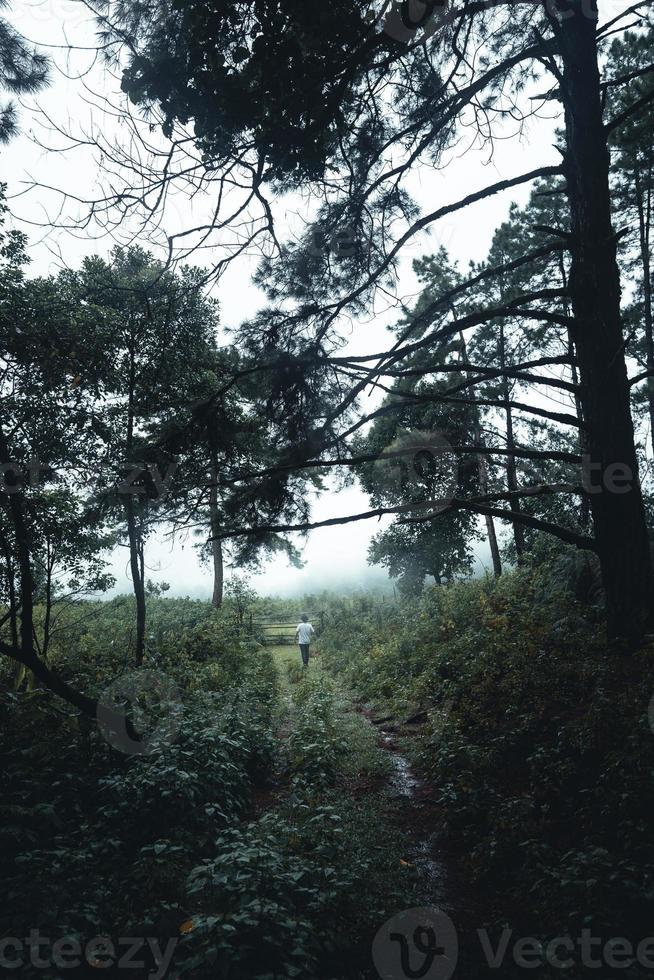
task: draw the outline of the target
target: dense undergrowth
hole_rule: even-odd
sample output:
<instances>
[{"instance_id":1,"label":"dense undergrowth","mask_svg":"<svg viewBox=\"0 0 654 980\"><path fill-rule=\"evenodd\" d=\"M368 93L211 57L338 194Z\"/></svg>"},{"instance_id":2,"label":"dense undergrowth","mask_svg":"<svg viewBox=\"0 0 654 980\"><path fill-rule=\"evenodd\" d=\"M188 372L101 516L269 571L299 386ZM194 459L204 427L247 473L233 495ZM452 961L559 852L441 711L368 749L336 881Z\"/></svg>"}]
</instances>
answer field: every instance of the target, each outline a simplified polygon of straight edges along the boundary
<instances>
[{"instance_id":1,"label":"dense undergrowth","mask_svg":"<svg viewBox=\"0 0 654 980\"><path fill-rule=\"evenodd\" d=\"M389 706L399 719L425 709L427 721L422 737L414 741L418 763L433 783L444 823L470 879L489 896L488 919L498 925L508 924L521 936L578 938L585 928L600 937L628 937L635 945L652 934L654 899L654 736L647 714L653 691L654 644L648 644L628 658L607 647L597 609L574 599L574 590L585 572L578 556L564 554L544 567L524 569L502 576L427 590L421 598L392 607L378 607L372 616L344 615L332 623L321 641L326 666L368 700ZM645 975L638 965L623 965L620 976Z\"/></svg>"},{"instance_id":2,"label":"dense undergrowth","mask_svg":"<svg viewBox=\"0 0 654 980\"><path fill-rule=\"evenodd\" d=\"M0 863L5 901L0 926L5 937L95 940L95 954L78 968L35 967L23 958L21 976L46 977L129 976L238 980L369 978L371 939L379 926L399 910L421 903L419 881L406 856L406 828L392 816L408 804L390 801L383 792L389 755L379 748L372 728L353 708L351 697L379 707L399 724L409 716L423 725L405 744L432 787L434 828L440 827L453 874L468 881L474 907L459 912L475 928L489 926L495 945L505 925L522 937L625 937L635 945L652 933L653 880L654 736L649 721L654 645L625 658L606 646L599 609L573 595L589 572L579 557L567 554L503 576L426 590L420 598L391 602L373 597L323 598L327 627L314 644L319 655L304 672L294 651L273 653L204 603L156 598L149 603L152 628L145 668L173 680L183 709L178 728L146 757L126 755L43 690L11 692L11 674L4 677L0 719L4 789L0 812ZM70 610L52 644L51 659L63 676L94 694L129 669L124 656L132 611L125 599ZM114 955L122 937L147 937L142 970L126 974ZM647 973L635 964L619 970L626 979ZM502 976L522 976L525 970L504 962ZM534 975L560 977L561 970L545 965ZM152 719L167 707L155 701L146 706ZM566 976L584 975L576 960Z\"/></svg>"},{"instance_id":3,"label":"dense undergrowth","mask_svg":"<svg viewBox=\"0 0 654 980\"><path fill-rule=\"evenodd\" d=\"M195 868L189 879L188 894L197 908L211 911L193 915L194 954L187 967L193 977L357 977L370 976L370 941L379 924L412 899L413 884L401 865L402 839L383 827L383 806L373 793L356 797L342 791L348 781L379 775L384 762L365 723L350 717L329 682L304 680L294 690L291 703L291 730L281 751L288 778L285 791L262 814L219 835L215 853ZM342 733L349 725L351 738L345 740Z\"/></svg>"},{"instance_id":4,"label":"dense undergrowth","mask_svg":"<svg viewBox=\"0 0 654 980\"><path fill-rule=\"evenodd\" d=\"M173 678L182 707L179 727L147 756L126 755L109 745L97 727L70 714L45 691L3 692L0 719L4 789L0 812L0 864L4 896L0 933L23 942L22 953L8 950L6 965L20 964L20 976L32 977L129 976L213 978L232 980L297 977L368 977L370 938L383 919L411 902L413 883L400 861L403 841L384 827L384 803L373 790L385 767L370 726L356 715L327 677L290 683L269 650L260 647L205 604L156 599L151 612L158 643L145 666L159 675ZM69 644L53 648L53 658L62 674L94 692L119 672L124 605L118 601L93 609ZM64 938L94 949L76 968L52 958L53 943ZM169 707L145 692L145 717L155 726ZM142 968L122 968L119 959L128 938L142 939L133 959ZM45 941L39 966L27 950L27 939L35 930Z\"/></svg>"},{"instance_id":5,"label":"dense undergrowth","mask_svg":"<svg viewBox=\"0 0 654 980\"><path fill-rule=\"evenodd\" d=\"M200 856L211 850L216 833L246 816L253 785L270 767L274 751L275 671L268 655L247 649L241 653L243 670L232 670L221 690L197 690L190 682L183 691L181 726L174 739L146 758L126 755L108 745L97 728L60 713L46 693L3 695L2 716L3 765L7 789L2 800L2 871L7 910L2 923L4 936L25 937L34 929L50 939L65 936L84 942L95 937L157 937L165 946L171 937L177 937L185 903L184 884Z\"/></svg>"}]
</instances>

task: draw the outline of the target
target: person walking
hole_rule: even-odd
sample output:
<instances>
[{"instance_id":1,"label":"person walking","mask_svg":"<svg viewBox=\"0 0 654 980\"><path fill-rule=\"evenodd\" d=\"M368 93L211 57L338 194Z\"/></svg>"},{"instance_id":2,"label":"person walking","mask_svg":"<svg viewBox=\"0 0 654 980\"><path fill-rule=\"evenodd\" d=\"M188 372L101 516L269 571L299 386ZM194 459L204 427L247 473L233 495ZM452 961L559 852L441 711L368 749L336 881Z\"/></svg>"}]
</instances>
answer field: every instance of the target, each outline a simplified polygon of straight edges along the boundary
<instances>
[{"instance_id":1,"label":"person walking","mask_svg":"<svg viewBox=\"0 0 654 980\"><path fill-rule=\"evenodd\" d=\"M301 654L303 666L307 668L309 660L309 649L311 638L315 631L312 625L308 621L308 615L302 613L301 621L296 628L296 636L299 646Z\"/></svg>"}]
</instances>

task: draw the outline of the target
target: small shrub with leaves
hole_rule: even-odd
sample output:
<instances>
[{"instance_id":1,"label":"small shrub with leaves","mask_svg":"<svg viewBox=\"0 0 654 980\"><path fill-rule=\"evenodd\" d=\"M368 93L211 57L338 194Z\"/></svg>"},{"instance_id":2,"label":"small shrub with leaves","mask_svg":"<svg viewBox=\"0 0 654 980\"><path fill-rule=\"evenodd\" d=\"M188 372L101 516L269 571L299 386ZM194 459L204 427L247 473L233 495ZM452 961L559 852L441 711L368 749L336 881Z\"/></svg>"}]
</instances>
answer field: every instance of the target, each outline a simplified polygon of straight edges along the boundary
<instances>
[{"instance_id":1,"label":"small shrub with leaves","mask_svg":"<svg viewBox=\"0 0 654 980\"><path fill-rule=\"evenodd\" d=\"M335 708L335 695L323 678L317 681L309 681L294 691L294 702L293 727L287 742L294 785L302 785L317 790L333 785L347 747Z\"/></svg>"},{"instance_id":2,"label":"small shrub with leaves","mask_svg":"<svg viewBox=\"0 0 654 980\"><path fill-rule=\"evenodd\" d=\"M648 644L627 659L608 649L594 595L580 599L574 576L562 576L565 557L492 578L427 589L421 599L402 602L383 611L384 623L369 615L347 625L345 643L342 624L328 627L322 641L328 667L366 699L382 704L401 717L408 706L419 707L429 720L421 737L414 740L415 761L433 785L450 839L473 882L492 893L501 916L523 935L548 937L580 933L581 928L593 928L598 935L630 937L636 943L650 934L654 899L654 848L650 817L654 806L654 738L647 714L653 691L654 646ZM636 964L621 974L626 977L643 975Z\"/></svg>"}]
</instances>

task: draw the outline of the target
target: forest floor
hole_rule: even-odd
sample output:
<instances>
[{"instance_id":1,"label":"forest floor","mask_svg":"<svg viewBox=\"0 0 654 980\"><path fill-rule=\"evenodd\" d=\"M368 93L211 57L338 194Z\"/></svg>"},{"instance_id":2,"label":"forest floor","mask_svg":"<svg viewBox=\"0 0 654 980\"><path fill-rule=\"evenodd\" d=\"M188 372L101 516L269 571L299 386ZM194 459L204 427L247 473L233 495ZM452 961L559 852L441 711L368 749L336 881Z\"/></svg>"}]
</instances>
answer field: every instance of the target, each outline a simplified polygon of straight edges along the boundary
<instances>
[{"instance_id":1,"label":"forest floor","mask_svg":"<svg viewBox=\"0 0 654 980\"><path fill-rule=\"evenodd\" d=\"M347 691L337 686L339 694L339 712L348 751L355 755L361 751L359 741L362 727L373 734L375 746L383 752L386 761L382 765L383 774L375 776L367 782L361 776L347 787L355 795L367 788L377 792L382 791L388 807L388 816L405 837L407 865L416 869L420 883L419 889L425 902L448 907L447 867L440 840L439 813L432 786L415 772L409 760L412 740L420 737L422 727L418 724L404 723L355 700ZM289 675L296 677L301 669L299 651L293 646L270 647L277 667L285 702L290 705L292 686ZM326 676L319 656L312 656L305 676L308 681Z\"/></svg>"},{"instance_id":2,"label":"forest floor","mask_svg":"<svg viewBox=\"0 0 654 980\"><path fill-rule=\"evenodd\" d=\"M498 918L495 896L471 884L463 870L463 856L454 849L445 832L444 817L437 790L412 764L424 734L423 719L418 715L392 716L378 706L362 703L323 668L320 656L312 656L306 672L302 667L299 652L295 646L276 646L271 648L280 683L281 701L284 706L278 733L282 757L284 742L293 731L294 703L298 689L324 682L335 691L337 700L336 727L343 740L344 765L336 780L341 803L364 813L370 826L363 838L363 846L397 864L401 880L395 911L369 922L370 929L358 968L368 961L371 977L385 976L403 978L408 975L395 960L395 949L379 971L373 968L373 947L381 934L405 930L414 965L424 961L413 944L416 926L423 909L439 910L432 920L435 930L455 928L458 944L453 954L456 968L445 959L433 965L439 980L454 975L459 980L475 980L497 976L497 969L491 969L480 947L477 930ZM351 976L368 976L365 967ZM446 924L438 916L443 912Z\"/></svg>"},{"instance_id":3,"label":"forest floor","mask_svg":"<svg viewBox=\"0 0 654 980\"><path fill-rule=\"evenodd\" d=\"M449 860L444 850L440 813L433 788L415 772L410 760L412 741L420 737L421 725L414 723L405 724L376 711L372 706L359 703L324 671L319 655L312 657L306 670L301 665L300 654L295 646L271 647L278 674L283 708L278 733L279 742L286 740L293 729L294 693L299 688L324 681L336 691L338 730L343 740L343 759L347 761L338 777L338 789L343 801L362 811L371 804L370 817L375 824L367 841L372 850L389 848L399 865L399 874L405 879L407 904L395 910L395 915L406 912L408 908L437 908L449 913L461 905L460 882L455 885ZM370 937L384 927L384 921L370 921ZM260 805L275 807L278 799L259 800ZM366 956L372 968L372 954L370 948ZM415 927L409 916L410 929Z\"/></svg>"}]
</instances>

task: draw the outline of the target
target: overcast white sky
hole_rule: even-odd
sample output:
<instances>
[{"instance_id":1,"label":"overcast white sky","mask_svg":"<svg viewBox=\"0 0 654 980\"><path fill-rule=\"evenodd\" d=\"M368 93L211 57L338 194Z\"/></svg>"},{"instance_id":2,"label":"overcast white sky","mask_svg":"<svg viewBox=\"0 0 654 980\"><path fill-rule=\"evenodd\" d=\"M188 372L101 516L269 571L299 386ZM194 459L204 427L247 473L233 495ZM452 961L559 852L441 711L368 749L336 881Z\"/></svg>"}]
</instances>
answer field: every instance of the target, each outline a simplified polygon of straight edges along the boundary
<instances>
[{"instance_id":1,"label":"overcast white sky","mask_svg":"<svg viewBox=\"0 0 654 980\"><path fill-rule=\"evenodd\" d=\"M82 0L20 0L10 18L26 37L42 45L54 59L51 88L23 106L21 116L22 135L2 150L2 179L7 181L16 223L31 236L32 275L55 271L64 263L74 267L84 255L108 252L114 242L94 227L82 234L62 231L46 233L42 223L57 212L60 198L37 189L16 198L33 181L80 194L90 193L98 176L98 160L84 147L61 155L43 148L34 141L61 146L43 131L36 106L60 126L79 130L91 124L110 126L95 108L92 112L84 100L84 85L118 98L117 79L94 62L93 52L78 51L70 58L65 50L67 44L92 48L94 35L89 15ZM348 588L389 582L384 570L367 568L366 553L370 538L383 524L363 522L311 532L304 547L305 568L297 571L278 559L256 576L254 584L260 593L286 595L328 587ZM555 161L551 121L534 122L521 137L497 143L491 160L486 152L469 152L441 171L423 168L412 189L420 204L431 210L485 185ZM413 258L435 251L442 243L461 264L484 257L495 228L505 217L511 200L526 201L529 191L528 186L470 207L415 243L407 253L401 273L400 292L409 299L417 288L410 264ZM161 535L148 546L146 557L151 579L169 581L173 594L209 597L211 584L208 570L200 567L191 541L168 542ZM246 256L229 270L217 289L223 326L235 326L258 308L261 298L249 281L257 256ZM317 520L368 510L368 500L357 487L324 494L314 502L313 518ZM355 326L350 343L355 350L377 350L384 341L387 318L379 315ZM121 551L111 558L119 592L130 590L126 553ZM301 201L289 201L288 224L296 223ZM488 563L486 548L479 550L479 568ZM120 139L120 127L113 124Z\"/></svg>"}]
</instances>

